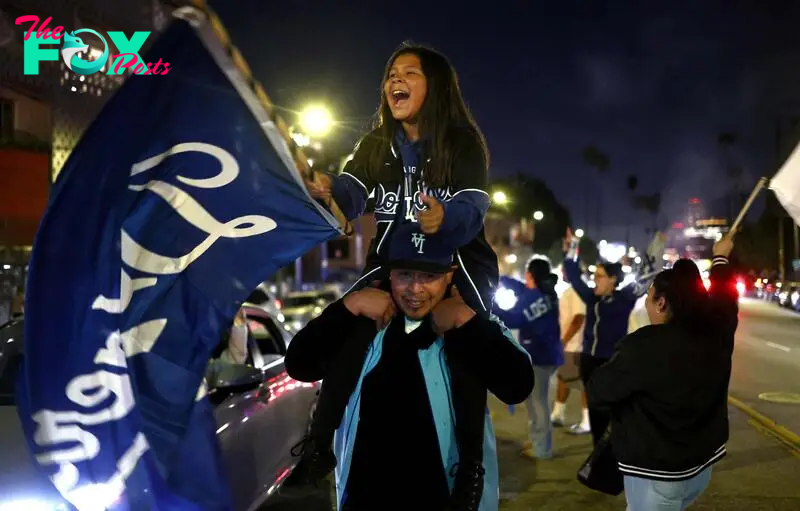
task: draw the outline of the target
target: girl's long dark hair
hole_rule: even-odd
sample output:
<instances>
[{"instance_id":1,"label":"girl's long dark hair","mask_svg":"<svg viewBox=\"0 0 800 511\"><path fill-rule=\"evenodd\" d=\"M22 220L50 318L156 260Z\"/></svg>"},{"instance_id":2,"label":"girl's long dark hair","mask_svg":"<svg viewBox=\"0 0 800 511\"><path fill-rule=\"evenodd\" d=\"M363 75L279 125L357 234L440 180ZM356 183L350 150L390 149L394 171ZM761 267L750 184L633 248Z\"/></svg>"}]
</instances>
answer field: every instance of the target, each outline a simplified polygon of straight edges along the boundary
<instances>
[{"instance_id":1,"label":"girl's long dark hair","mask_svg":"<svg viewBox=\"0 0 800 511\"><path fill-rule=\"evenodd\" d=\"M558 280L557 276L551 272L551 265L546 259L540 258L532 258L528 263L527 270L532 276L537 288L541 290L544 294L552 299L557 298L557 294L555 290L555 286Z\"/></svg>"},{"instance_id":2,"label":"girl's long dark hair","mask_svg":"<svg viewBox=\"0 0 800 511\"><path fill-rule=\"evenodd\" d=\"M393 118L383 86L388 77L393 63L400 55L413 54L419 58L427 83L427 93L418 118L420 136L426 139L426 155L431 158L425 169L424 180L426 185L433 188L445 187L453 183L452 175L455 149L454 138L458 135L453 128L467 129L472 132L482 149L486 166L489 162L489 154L484 137L471 114L462 96L455 70L446 57L438 51L412 43L403 43L393 54L388 61L381 82L380 104L375 118L375 130L372 134L375 138L368 155L369 169L383 169L394 136L401 127L399 122Z\"/></svg>"},{"instance_id":3,"label":"girl's long dark hair","mask_svg":"<svg viewBox=\"0 0 800 511\"><path fill-rule=\"evenodd\" d=\"M675 263L671 269L665 270L658 274L653 282L654 292L654 298L665 298L671 314L670 322L676 322L691 330L696 331L704 330L708 324L708 295L703 283L701 275L695 263L687 259L681 259Z\"/></svg>"}]
</instances>

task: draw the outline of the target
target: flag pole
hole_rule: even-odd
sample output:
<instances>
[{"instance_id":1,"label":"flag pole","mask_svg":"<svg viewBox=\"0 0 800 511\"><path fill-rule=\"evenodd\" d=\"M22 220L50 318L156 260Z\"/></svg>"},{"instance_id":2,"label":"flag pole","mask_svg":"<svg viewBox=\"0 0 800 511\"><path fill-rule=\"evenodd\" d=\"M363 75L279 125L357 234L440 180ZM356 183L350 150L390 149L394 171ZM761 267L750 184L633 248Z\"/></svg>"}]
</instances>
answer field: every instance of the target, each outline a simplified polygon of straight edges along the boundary
<instances>
[{"instance_id":1,"label":"flag pole","mask_svg":"<svg viewBox=\"0 0 800 511\"><path fill-rule=\"evenodd\" d=\"M213 30L219 41L229 53L235 65L249 83L260 103L272 119L291 151L297 170L304 180L314 180L313 172L304 153L291 136L288 125L277 113L274 105L264 90L262 84L254 78L246 61L239 50L233 44L221 20L209 6L205 0L192 0L191 5L205 13ZM354 230L351 224L334 200L332 198L323 202L330 212L343 228L345 236L349 237L353 235Z\"/></svg>"},{"instance_id":2,"label":"flag pole","mask_svg":"<svg viewBox=\"0 0 800 511\"><path fill-rule=\"evenodd\" d=\"M761 177L745 203L731 227L729 232L735 233L758 194L768 183L770 181L765 177Z\"/></svg>"}]
</instances>

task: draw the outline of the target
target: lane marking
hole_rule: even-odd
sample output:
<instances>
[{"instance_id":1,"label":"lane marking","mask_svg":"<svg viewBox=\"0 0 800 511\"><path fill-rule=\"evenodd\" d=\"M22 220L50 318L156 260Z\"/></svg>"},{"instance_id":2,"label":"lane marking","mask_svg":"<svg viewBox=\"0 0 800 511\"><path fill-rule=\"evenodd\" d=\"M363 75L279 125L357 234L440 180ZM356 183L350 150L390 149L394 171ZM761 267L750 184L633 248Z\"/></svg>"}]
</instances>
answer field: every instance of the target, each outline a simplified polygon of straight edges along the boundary
<instances>
[{"instance_id":1,"label":"lane marking","mask_svg":"<svg viewBox=\"0 0 800 511\"><path fill-rule=\"evenodd\" d=\"M758 398L762 400L776 403L793 404L800 404L800 393L782 392L766 392L758 395Z\"/></svg>"},{"instance_id":2,"label":"lane marking","mask_svg":"<svg viewBox=\"0 0 800 511\"><path fill-rule=\"evenodd\" d=\"M767 427L764 426L754 419L748 419L748 424L761 434L786 447L788 447L790 453L795 457L800 458L800 450L797 449L783 438Z\"/></svg>"},{"instance_id":3,"label":"lane marking","mask_svg":"<svg viewBox=\"0 0 800 511\"><path fill-rule=\"evenodd\" d=\"M800 435L792 431L785 427L778 424L773 420L757 411L755 409L729 394L728 399L728 403L739 409L761 425L783 440L792 451L800 452Z\"/></svg>"},{"instance_id":4,"label":"lane marking","mask_svg":"<svg viewBox=\"0 0 800 511\"><path fill-rule=\"evenodd\" d=\"M765 343L770 347L786 352L791 352L791 348L769 341Z\"/></svg>"}]
</instances>

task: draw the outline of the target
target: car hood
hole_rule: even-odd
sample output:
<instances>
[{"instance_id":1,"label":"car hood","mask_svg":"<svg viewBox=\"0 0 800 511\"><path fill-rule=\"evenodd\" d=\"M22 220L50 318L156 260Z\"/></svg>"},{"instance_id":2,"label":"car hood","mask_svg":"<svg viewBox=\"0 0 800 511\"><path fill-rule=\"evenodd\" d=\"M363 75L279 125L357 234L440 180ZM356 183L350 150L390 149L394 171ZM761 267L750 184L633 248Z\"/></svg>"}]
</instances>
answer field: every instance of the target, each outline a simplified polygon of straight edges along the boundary
<instances>
[{"instance_id":1,"label":"car hood","mask_svg":"<svg viewBox=\"0 0 800 511\"><path fill-rule=\"evenodd\" d=\"M310 305L308 306L294 307L282 308L281 312L286 318L290 317L306 315L313 313L315 305Z\"/></svg>"},{"instance_id":2,"label":"car hood","mask_svg":"<svg viewBox=\"0 0 800 511\"><path fill-rule=\"evenodd\" d=\"M29 501L28 507L32 508L32 502L49 502L53 504L53 510L62 501L58 493L46 477L39 473L34 466L15 407L11 406L0 406L0 463L0 507L10 502L21 501ZM25 507L20 503L20 511Z\"/></svg>"}]
</instances>

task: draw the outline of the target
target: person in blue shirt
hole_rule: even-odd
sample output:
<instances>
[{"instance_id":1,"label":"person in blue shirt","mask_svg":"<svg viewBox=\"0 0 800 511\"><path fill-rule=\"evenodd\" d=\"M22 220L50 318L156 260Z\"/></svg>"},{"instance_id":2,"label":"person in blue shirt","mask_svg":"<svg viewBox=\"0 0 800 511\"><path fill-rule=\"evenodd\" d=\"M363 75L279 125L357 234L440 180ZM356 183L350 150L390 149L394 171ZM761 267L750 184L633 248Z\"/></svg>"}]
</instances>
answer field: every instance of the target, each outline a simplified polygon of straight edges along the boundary
<instances>
[{"instance_id":1,"label":"person in blue shirt","mask_svg":"<svg viewBox=\"0 0 800 511\"><path fill-rule=\"evenodd\" d=\"M593 372L611 359L618 341L627 336L629 317L639 297L648 291L645 282L638 282L617 290L624 276L621 265L617 263L600 263L596 265L594 290L582 280L579 261L573 249L577 239L573 237L571 230L567 229L564 245L565 258L563 265L566 278L586 305L587 310L584 330L583 349L580 359L580 373L585 389ZM608 428L611 418L607 411L595 408L589 402L589 419L593 440L596 444Z\"/></svg>"},{"instance_id":2,"label":"person in blue shirt","mask_svg":"<svg viewBox=\"0 0 800 511\"><path fill-rule=\"evenodd\" d=\"M551 378L564 362L563 346L560 337L559 311L558 298L554 288L558 277L551 273L551 264L545 259L533 257L529 262L525 276L525 283L506 277L501 277L500 282L501 286L512 290L517 295L517 300L513 307L505 311L497 307L496 314L508 328L519 329L519 339L522 346L531 356L535 380L533 391L526 401L526 407L529 417L529 440L523 449L523 456L539 459L550 459L552 455L552 425L550 419L549 391Z\"/></svg>"}]
</instances>

